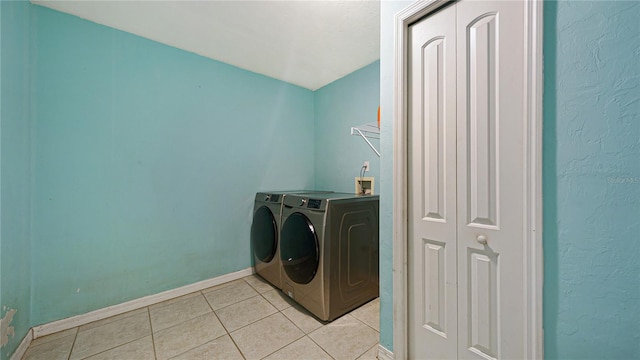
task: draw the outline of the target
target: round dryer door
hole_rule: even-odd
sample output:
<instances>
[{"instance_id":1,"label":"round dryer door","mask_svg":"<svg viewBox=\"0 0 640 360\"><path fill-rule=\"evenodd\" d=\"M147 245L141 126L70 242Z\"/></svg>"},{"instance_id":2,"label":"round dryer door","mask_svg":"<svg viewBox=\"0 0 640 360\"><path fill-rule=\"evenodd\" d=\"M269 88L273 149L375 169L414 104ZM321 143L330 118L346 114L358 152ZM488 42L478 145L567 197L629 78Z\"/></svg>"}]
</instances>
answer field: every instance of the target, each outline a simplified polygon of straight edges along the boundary
<instances>
[{"instance_id":1,"label":"round dryer door","mask_svg":"<svg viewBox=\"0 0 640 360\"><path fill-rule=\"evenodd\" d=\"M277 227L275 219L271 211L265 206L261 206L254 214L251 230L251 240L255 258L264 263L270 262L275 257L277 246Z\"/></svg>"},{"instance_id":2,"label":"round dryer door","mask_svg":"<svg viewBox=\"0 0 640 360\"><path fill-rule=\"evenodd\" d=\"M306 216L297 212L290 215L283 225L281 233L280 250L281 259L284 270L290 279L295 282L301 284L307 284L314 278L319 264L319 249L318 242L314 226Z\"/></svg>"}]
</instances>

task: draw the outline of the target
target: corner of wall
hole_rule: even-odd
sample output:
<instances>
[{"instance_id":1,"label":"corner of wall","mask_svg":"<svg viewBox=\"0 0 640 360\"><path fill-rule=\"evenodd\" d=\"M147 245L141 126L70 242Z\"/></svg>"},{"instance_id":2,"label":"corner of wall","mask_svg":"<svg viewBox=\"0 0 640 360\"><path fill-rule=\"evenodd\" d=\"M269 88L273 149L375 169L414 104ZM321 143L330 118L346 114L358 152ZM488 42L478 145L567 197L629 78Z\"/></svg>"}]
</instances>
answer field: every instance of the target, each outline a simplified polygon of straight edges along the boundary
<instances>
[{"instance_id":1,"label":"corner of wall","mask_svg":"<svg viewBox=\"0 0 640 360\"><path fill-rule=\"evenodd\" d=\"M34 45L33 40L32 6L29 1L1 1L0 6L0 93L0 182L0 315L2 327L0 357L4 359L22 349L30 332L31 320L31 233L30 229L31 205L31 112L32 82L31 53Z\"/></svg>"},{"instance_id":2,"label":"corner of wall","mask_svg":"<svg viewBox=\"0 0 640 360\"><path fill-rule=\"evenodd\" d=\"M393 223L393 117L394 96L393 91L395 41L395 15L415 1L380 1L381 22L380 27L380 94L381 116L381 160L380 164L381 172L381 188L380 209L381 213L380 232L381 241L380 258L380 279L381 299L380 322L380 344L390 351L394 351L393 346Z\"/></svg>"},{"instance_id":3,"label":"corner of wall","mask_svg":"<svg viewBox=\"0 0 640 360\"><path fill-rule=\"evenodd\" d=\"M2 72L2 22L2 14L3 2L0 2L0 308L2 303L2 269L1 265L2 253L2 209L1 205L2 193L2 131L2 102L2 83L3 79ZM2 357L2 353L0 350L0 360Z\"/></svg>"}]
</instances>

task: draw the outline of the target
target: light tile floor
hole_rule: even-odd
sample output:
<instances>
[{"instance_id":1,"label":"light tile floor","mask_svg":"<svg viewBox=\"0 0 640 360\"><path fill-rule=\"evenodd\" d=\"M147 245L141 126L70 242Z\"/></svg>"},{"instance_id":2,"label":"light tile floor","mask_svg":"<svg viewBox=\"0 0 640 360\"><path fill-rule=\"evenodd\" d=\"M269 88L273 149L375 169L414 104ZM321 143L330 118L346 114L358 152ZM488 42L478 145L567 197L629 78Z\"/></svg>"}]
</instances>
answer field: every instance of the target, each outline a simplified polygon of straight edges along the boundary
<instances>
[{"instance_id":1,"label":"light tile floor","mask_svg":"<svg viewBox=\"0 0 640 360\"><path fill-rule=\"evenodd\" d=\"M36 339L32 342L25 355L23 360L92 359L142 360L149 359L303 359L372 360L377 358L377 347L379 336L379 299L374 300L330 323L320 322L282 293L257 276L250 276L137 310Z\"/></svg>"}]
</instances>

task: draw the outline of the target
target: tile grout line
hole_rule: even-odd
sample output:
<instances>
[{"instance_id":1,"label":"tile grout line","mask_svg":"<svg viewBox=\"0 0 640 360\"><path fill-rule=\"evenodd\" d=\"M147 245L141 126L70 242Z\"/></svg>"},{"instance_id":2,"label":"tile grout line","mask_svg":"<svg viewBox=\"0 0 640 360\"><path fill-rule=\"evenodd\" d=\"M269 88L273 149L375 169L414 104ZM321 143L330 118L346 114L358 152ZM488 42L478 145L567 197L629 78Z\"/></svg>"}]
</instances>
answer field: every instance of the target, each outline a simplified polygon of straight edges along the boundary
<instances>
[{"instance_id":1,"label":"tile grout line","mask_svg":"<svg viewBox=\"0 0 640 360\"><path fill-rule=\"evenodd\" d=\"M188 349L178 354L172 356L169 360L181 355L185 354L185 353L198 348L207 344L212 341L217 340L225 335L222 335L218 337L210 340L204 343ZM157 332L161 332L181 325L186 322L208 315L208 313L204 313L189 319L185 320L166 328L160 330ZM199 290L191 294L200 293L192 297L197 297L197 295L203 296L205 301L211 310L212 314L218 319L225 330L224 326L215 313L211 307L211 306L201 290ZM155 339L154 341L154 353L157 360L157 355L155 351ZM153 329L152 334L153 336ZM172 305L174 304L169 304Z\"/></svg>"},{"instance_id":2,"label":"tile grout line","mask_svg":"<svg viewBox=\"0 0 640 360\"><path fill-rule=\"evenodd\" d=\"M375 331L379 334L380 331L374 328L370 325L366 323L358 318L352 315L351 315L353 318L357 320L364 325L371 329Z\"/></svg>"},{"instance_id":3,"label":"tile grout line","mask_svg":"<svg viewBox=\"0 0 640 360\"><path fill-rule=\"evenodd\" d=\"M260 292L244 279L247 277L241 278L228 283L221 284L215 287L220 287L218 290L220 290L224 289L228 287L231 287L233 282L238 282L242 281L243 282L251 288L257 294L244 299L240 300L231 304L226 305L218 309L213 309L212 305L209 302L205 293L204 292L208 290L210 290L207 292L214 292L213 288L204 289L200 291L209 305L211 307L212 311L220 310L236 304L243 301L253 298L257 296L262 295ZM222 285L226 285L221 287L220 286Z\"/></svg>"},{"instance_id":4,"label":"tile grout line","mask_svg":"<svg viewBox=\"0 0 640 360\"><path fill-rule=\"evenodd\" d=\"M374 301L377 299L379 299L379 297L377 298L372 300L368 302L360 307L353 310L348 313L350 315L354 318L362 323L375 331L379 334L380 333L379 329L376 329L374 328L370 325L366 323L357 317L353 315L353 312L360 309L363 309L368 306ZM378 313L378 324L379 322L379 311Z\"/></svg>"},{"instance_id":5,"label":"tile grout line","mask_svg":"<svg viewBox=\"0 0 640 360\"><path fill-rule=\"evenodd\" d=\"M264 359L278 351L284 348L294 342L298 340L299 339L295 339L293 342L286 344L285 345L281 347L262 357L260 358L263 359ZM260 293L260 295L261 297L275 308L276 308L277 312L278 313L279 313L283 316L288 320L290 321L283 313L282 315L282 311L279 309L267 299L266 299L262 293ZM304 335L304 331L302 331L296 324L293 325L300 330L301 330Z\"/></svg>"},{"instance_id":6,"label":"tile grout line","mask_svg":"<svg viewBox=\"0 0 640 360\"><path fill-rule=\"evenodd\" d=\"M278 311L284 316L285 320L286 319L289 321L297 328L306 336L309 335L299 326L291 319L285 314L284 315L283 311L288 309L292 307L293 306L291 306L284 309ZM313 331L315 331L314 329Z\"/></svg>"},{"instance_id":7,"label":"tile grout line","mask_svg":"<svg viewBox=\"0 0 640 360\"><path fill-rule=\"evenodd\" d=\"M350 312L333 321L335 321L343 317L348 315L363 325L375 331L378 335L378 341L373 345L357 356L354 360L358 359L374 347L378 345L375 344L379 344L379 331L378 331L351 314L351 312ZM323 324L320 328L314 330L310 333L306 335L326 353L333 359L336 359L331 356L323 346L318 343L311 337L310 334L319 330L327 324Z\"/></svg>"},{"instance_id":8,"label":"tile grout line","mask_svg":"<svg viewBox=\"0 0 640 360\"><path fill-rule=\"evenodd\" d=\"M299 340L303 338L307 335L304 330L303 330L296 324L283 313L281 312L283 311L278 309L278 313L280 313L286 320L290 322L299 330L300 330L303 335L300 337L295 339L289 343L286 344L270 353L260 359L264 359L281 350ZM269 301L265 298L265 300ZM288 309L289 307L285 308Z\"/></svg>"},{"instance_id":9,"label":"tile grout line","mask_svg":"<svg viewBox=\"0 0 640 360\"><path fill-rule=\"evenodd\" d=\"M200 293L200 291L196 291L196 292L191 293L171 299L157 304L154 304L150 306L146 306L150 315L151 310L151 307L154 306L153 312L154 311L158 311L165 308L169 306L173 306L180 303L185 302L192 299L193 298L197 297L198 293ZM164 303L166 302L171 302L163 305L159 305ZM206 296L205 299L206 301ZM179 299L181 300L176 300Z\"/></svg>"},{"instance_id":10,"label":"tile grout line","mask_svg":"<svg viewBox=\"0 0 640 360\"><path fill-rule=\"evenodd\" d=\"M355 316L351 315L351 317L352 317L362 324L371 329L375 331L378 335L378 341L371 347L366 350L361 354L355 358L356 360L358 359L368 352L373 347L378 346L375 344L379 344L380 340L379 330L377 330L366 323ZM369 303L365 304L368 305ZM377 359L377 354L376 357Z\"/></svg>"},{"instance_id":11,"label":"tile grout line","mask_svg":"<svg viewBox=\"0 0 640 360\"><path fill-rule=\"evenodd\" d=\"M326 349L319 344L312 338L311 338L308 333L306 336L315 344L326 354L333 360L335 360L335 358L328 353ZM319 330L317 329L313 331L316 332L314 331Z\"/></svg>"},{"instance_id":12,"label":"tile grout line","mask_svg":"<svg viewBox=\"0 0 640 360\"><path fill-rule=\"evenodd\" d=\"M172 325L158 330L158 332L162 332L166 330L170 329L183 324L184 323L201 317L207 315L207 313L202 313L178 322ZM205 301L209 307L210 308L211 308L210 304L208 302L204 296L203 296ZM150 318L150 313L151 309L149 309L149 316ZM174 304L170 304L170 305L174 305L177 303L172 303ZM198 296L194 296L192 297L196 297Z\"/></svg>"},{"instance_id":13,"label":"tile grout line","mask_svg":"<svg viewBox=\"0 0 640 360\"><path fill-rule=\"evenodd\" d=\"M118 345L86 356L79 359L85 359L90 358L95 356L118 348L127 345L145 338L147 336L141 336L143 337L134 338L130 340ZM148 318L151 332L151 337L152 335L151 323L150 318ZM155 355L155 347L154 349L154 357ZM124 319L120 319L116 321L123 320ZM104 326L105 325L101 325L100 327ZM152 338L152 343L153 341L153 336ZM107 325L109 324L104 324Z\"/></svg>"},{"instance_id":14,"label":"tile grout line","mask_svg":"<svg viewBox=\"0 0 640 360\"><path fill-rule=\"evenodd\" d=\"M373 346L368 348L362 353L357 356L356 356L354 360L358 360L360 358L370 350L377 345L375 343Z\"/></svg>"},{"instance_id":15,"label":"tile grout line","mask_svg":"<svg viewBox=\"0 0 640 360\"><path fill-rule=\"evenodd\" d=\"M77 330L73 335L71 334L54 339L40 343L36 344L33 344L33 340L32 342L27 348L27 350L25 350L25 356L27 351L30 349L38 348L47 344L65 339L65 338L69 338L73 336L75 342L75 337L77 333ZM67 329L70 330L72 329Z\"/></svg>"},{"instance_id":16,"label":"tile grout line","mask_svg":"<svg viewBox=\"0 0 640 360\"><path fill-rule=\"evenodd\" d=\"M276 308L281 315L288 321L292 323L298 330L300 330L303 335L301 337L297 338L281 347L268 354L261 359L263 359L281 350L299 340L305 337L308 337L308 334L288 317L283 313L283 311L292 307L294 307L291 305L281 310ZM264 297L263 294L260 294L266 301L270 303L269 300ZM321 347L320 347L322 351L326 353L326 351ZM327 355L332 359L334 358L327 354ZM308 338L312 341L313 341L310 337ZM274 303L272 305L275 307Z\"/></svg>"},{"instance_id":17,"label":"tile grout line","mask_svg":"<svg viewBox=\"0 0 640 360\"><path fill-rule=\"evenodd\" d=\"M167 360L169 360L173 359L177 357L185 354L192 350L194 350L198 348L206 345L211 342L216 340L219 339L225 335L221 335L216 338L210 340L203 344L201 344L186 350L178 354L174 355ZM199 315L191 319L183 321L175 325L169 327L165 329L160 330L158 331L163 331L167 329L171 329L172 327L177 326L187 321L199 318L200 317L207 315L208 313L200 315ZM224 326L216 314L211 307L211 305L207 300L207 304L211 310L211 311L218 321L220 321L220 324L225 331L226 334L227 329L224 328ZM154 354L155 352L155 340L154 342ZM199 294L202 295L204 298L204 294ZM156 359L158 359L157 355L156 354ZM205 300L206 302L206 298L205 296ZM197 291L200 292L202 291Z\"/></svg>"},{"instance_id":18,"label":"tile grout line","mask_svg":"<svg viewBox=\"0 0 640 360\"><path fill-rule=\"evenodd\" d=\"M210 308L216 318L220 323L224 330L226 335L227 335L243 358L243 359L247 359L243 353L229 332L224 324L218 316L218 315L211 305L206 297L203 292L202 296L206 298L205 299Z\"/></svg>"},{"instance_id":19,"label":"tile grout line","mask_svg":"<svg viewBox=\"0 0 640 360\"><path fill-rule=\"evenodd\" d=\"M89 326L90 325L99 322L103 322L103 324L96 326L84 331L88 331L103 327L113 323L117 321L119 321L130 318L131 317L139 315L140 314L130 314L137 311L147 307L141 307L136 309L135 309L122 314L115 315L104 319L93 321L89 323L78 326L77 327L77 334L81 333L80 332L80 328ZM119 318L115 320L110 320L109 319L117 317ZM129 314L131 315L123 316L125 314ZM105 320L109 320L109 321L105 321Z\"/></svg>"},{"instance_id":20,"label":"tile grout line","mask_svg":"<svg viewBox=\"0 0 640 360\"><path fill-rule=\"evenodd\" d=\"M278 313L279 312L277 308L276 307L276 312L269 314L250 323L242 326L232 331L233 332L235 332L242 329L247 327L257 322L265 319L269 317ZM226 330L227 330L226 326L225 329ZM231 335L230 333L229 331L229 335ZM224 323L223 326L224 328ZM216 315L217 317L217 314ZM221 322L222 324L222 321Z\"/></svg>"},{"instance_id":21,"label":"tile grout line","mask_svg":"<svg viewBox=\"0 0 640 360\"><path fill-rule=\"evenodd\" d=\"M286 315L282 313L282 310L288 309L290 306L286 308L281 310L277 308L275 304L271 303L263 294L271 290L266 291L261 293L247 281L243 278L247 284L257 292L259 296L260 296L269 304L276 309L276 313L271 314L266 316L240 328L233 331L236 331L255 323L275 314L280 313L285 319L293 324L297 329L301 331L302 335L299 337L288 343L268 354L261 358L261 360L281 350L299 340L303 338L307 335L303 330L292 321ZM277 291L280 289L272 288Z\"/></svg>"},{"instance_id":22,"label":"tile grout line","mask_svg":"<svg viewBox=\"0 0 640 360\"><path fill-rule=\"evenodd\" d=\"M222 307L214 310L212 307L212 306L206 298L206 296L205 295L205 300L207 300L207 302L212 310L212 311L216 312L214 311L225 309L229 307L237 304L244 301L260 296L260 294L258 294L247 298L240 300L236 302Z\"/></svg>"},{"instance_id":23,"label":"tile grout line","mask_svg":"<svg viewBox=\"0 0 640 360\"><path fill-rule=\"evenodd\" d=\"M242 326L232 331L233 332L237 331L246 327L252 324L264 319L277 313L281 311L274 305L265 298L263 297L261 293L258 293L258 294L242 300L238 301L235 303L228 305L216 310L221 310L240 303L254 298L259 296L263 298L266 302L276 310L276 312L269 314L258 319L248 324ZM212 310L218 318L225 329L226 330L228 329L227 328L219 318L218 315L215 309L214 311L212 307ZM211 308L211 304L209 304L210 306ZM230 331L229 334L230 336Z\"/></svg>"},{"instance_id":24,"label":"tile grout line","mask_svg":"<svg viewBox=\"0 0 640 360\"><path fill-rule=\"evenodd\" d=\"M110 351L139 340L144 338L150 335L146 335L136 338L130 339L130 340L113 347L88 355L82 359L87 358ZM154 352L154 356L157 360L157 356L155 346L155 342L153 334L153 328L150 315L150 310L148 306L140 308L132 311L138 311L144 308L146 311L150 332ZM86 330L87 331L98 329L105 326L113 324L115 322L124 320L130 318L134 316L143 315L141 314L137 314L120 318L116 320L107 322L99 326ZM76 336L78 336L80 332L79 326L77 331ZM77 337L74 341L74 347L75 343Z\"/></svg>"},{"instance_id":25,"label":"tile grout line","mask_svg":"<svg viewBox=\"0 0 640 360\"><path fill-rule=\"evenodd\" d=\"M156 359L157 360L158 358L156 350L154 333L153 329L153 325L151 320L150 311L150 307L148 306L146 307L149 321L151 333L152 349L153 347L154 359Z\"/></svg>"},{"instance_id":26,"label":"tile grout line","mask_svg":"<svg viewBox=\"0 0 640 360\"><path fill-rule=\"evenodd\" d=\"M274 353L295 342L305 337L306 337L320 348L330 359L335 360L335 358L330 355L322 346L312 339L309 335L327 325L327 323L321 321L321 326L318 328L311 331L307 333L291 319L287 315L283 313L284 310L288 310L290 308L294 308L295 306L288 303L289 306L279 311L284 317L303 333L302 337L296 339L290 343L286 345L281 348L276 350L267 356L269 356ZM303 314L316 320L318 320L311 314ZM306 311L303 307L302 309Z\"/></svg>"},{"instance_id":27,"label":"tile grout line","mask_svg":"<svg viewBox=\"0 0 640 360\"><path fill-rule=\"evenodd\" d=\"M260 358L263 359L264 359L285 348L290 345L299 340L307 336L303 331L303 335L301 337L297 338L281 347L266 355L262 357Z\"/></svg>"},{"instance_id":28,"label":"tile grout line","mask_svg":"<svg viewBox=\"0 0 640 360\"><path fill-rule=\"evenodd\" d=\"M281 309L264 295L273 291L279 292L279 289L272 287L269 283L270 289L262 292L246 280L251 276L247 276L225 284L220 284L206 289L198 290L182 296L187 298L157 307L158 310L183 301L200 296L204 297L206 303L224 330L225 334L187 350L174 356L179 356L187 352L219 339L226 335L230 338L236 349L245 360L246 357L232 336L227 327L221 320L204 292L210 293L218 287L221 290L230 286L233 286L233 282L243 283L253 290L256 294L250 297L222 307L217 310L222 310L229 307L254 298L259 295L268 304L277 311L264 316L234 330L234 332L245 328L278 313L283 317L303 334L265 356L265 358L306 337L319 347L329 358L334 359L327 351L309 335L327 325L322 321L320 327L311 331L307 334L304 330L283 312L295 306L284 299L288 306ZM147 314L147 319L149 323L151 339L155 358L158 359L155 343L155 336L151 319L151 306L145 306ZM66 360L70 360L75 347L77 344L81 326L77 326L75 332L73 341ZM379 331L358 317L351 315L359 323L372 330L378 335L378 344L379 342ZM144 336L97 353L89 356L94 356L117 348L131 343L144 338ZM116 321L127 319L136 314L130 314L117 320L109 321L91 329L96 329L111 324ZM165 329L169 329L188 321L206 315L205 313L171 326ZM356 357L356 359L364 355L373 348L378 346L374 344ZM365 306L366 308L372 303L368 302ZM311 314L303 314L309 316L315 319ZM140 309L134 309L129 312L133 312ZM275 301L281 298L274 298ZM177 299L175 298L166 301ZM39 345L47 344L45 343Z\"/></svg>"},{"instance_id":29,"label":"tile grout line","mask_svg":"<svg viewBox=\"0 0 640 360\"><path fill-rule=\"evenodd\" d=\"M80 331L79 327L77 327L77 329L75 333L73 342L71 347L69 351L69 353L67 357L67 360L70 360L71 356L72 353L76 343L77 337Z\"/></svg>"},{"instance_id":30,"label":"tile grout line","mask_svg":"<svg viewBox=\"0 0 640 360\"><path fill-rule=\"evenodd\" d=\"M87 359L93 357L97 355L102 354L107 352L118 348L132 343L136 341L138 341L144 338L145 337L141 337L141 338L134 339L130 341L126 342L111 348L103 350L99 352L85 356L85 357L80 358L80 360Z\"/></svg>"}]
</instances>

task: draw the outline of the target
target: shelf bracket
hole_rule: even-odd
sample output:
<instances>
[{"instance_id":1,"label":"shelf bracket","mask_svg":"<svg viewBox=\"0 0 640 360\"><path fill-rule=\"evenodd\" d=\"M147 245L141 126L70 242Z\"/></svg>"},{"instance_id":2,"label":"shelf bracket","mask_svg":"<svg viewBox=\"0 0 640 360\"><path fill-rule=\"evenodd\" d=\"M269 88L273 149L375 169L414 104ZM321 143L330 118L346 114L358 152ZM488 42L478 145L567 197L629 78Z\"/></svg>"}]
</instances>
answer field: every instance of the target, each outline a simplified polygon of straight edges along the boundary
<instances>
[{"instance_id":1,"label":"shelf bracket","mask_svg":"<svg viewBox=\"0 0 640 360\"><path fill-rule=\"evenodd\" d=\"M371 125L372 124L366 124L361 126L355 127L351 127L351 135L357 135L361 136L364 140L375 153L380 158L380 153L370 141L369 138L379 138L379 130L375 124Z\"/></svg>"}]
</instances>

